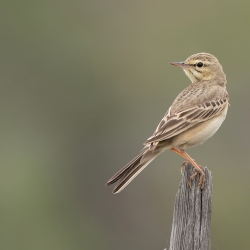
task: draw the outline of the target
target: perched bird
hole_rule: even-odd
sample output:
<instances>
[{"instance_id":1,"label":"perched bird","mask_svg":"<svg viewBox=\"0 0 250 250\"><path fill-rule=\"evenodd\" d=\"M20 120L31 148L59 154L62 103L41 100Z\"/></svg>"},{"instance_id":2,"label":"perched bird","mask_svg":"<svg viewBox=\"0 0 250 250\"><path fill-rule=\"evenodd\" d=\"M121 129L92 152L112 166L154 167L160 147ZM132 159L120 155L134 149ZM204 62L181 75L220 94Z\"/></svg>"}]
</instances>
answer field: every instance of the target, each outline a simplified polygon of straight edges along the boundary
<instances>
[{"instance_id":1,"label":"perched bird","mask_svg":"<svg viewBox=\"0 0 250 250\"><path fill-rule=\"evenodd\" d=\"M226 76L221 65L216 57L208 53L198 53L189 57L183 62L172 62L171 64L182 68L192 83L178 95L160 122L152 136L148 138L144 144L145 146L138 155L119 171L107 182L107 186L114 183L119 180L119 182L112 192L117 194L122 190L150 163L160 154L169 149L187 159L196 169L196 174L200 174L200 187L203 188L205 178L203 168L194 161L185 151L187 149L203 143L208 139L215 134L223 122L226 116L229 103L228 104L229 97L226 88Z\"/></svg>"}]
</instances>

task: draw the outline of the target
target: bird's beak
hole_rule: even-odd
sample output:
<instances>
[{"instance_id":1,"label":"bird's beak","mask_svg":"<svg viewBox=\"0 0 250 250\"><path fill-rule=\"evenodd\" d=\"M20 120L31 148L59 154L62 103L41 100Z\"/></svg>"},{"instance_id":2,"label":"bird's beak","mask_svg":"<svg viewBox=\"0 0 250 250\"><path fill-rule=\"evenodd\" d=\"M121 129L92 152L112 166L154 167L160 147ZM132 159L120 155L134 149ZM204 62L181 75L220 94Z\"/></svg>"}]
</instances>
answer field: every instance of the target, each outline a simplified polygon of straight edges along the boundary
<instances>
[{"instance_id":1,"label":"bird's beak","mask_svg":"<svg viewBox=\"0 0 250 250\"><path fill-rule=\"evenodd\" d=\"M190 68L190 66L186 64L184 63L186 62L170 62L171 65L177 66L185 69Z\"/></svg>"}]
</instances>

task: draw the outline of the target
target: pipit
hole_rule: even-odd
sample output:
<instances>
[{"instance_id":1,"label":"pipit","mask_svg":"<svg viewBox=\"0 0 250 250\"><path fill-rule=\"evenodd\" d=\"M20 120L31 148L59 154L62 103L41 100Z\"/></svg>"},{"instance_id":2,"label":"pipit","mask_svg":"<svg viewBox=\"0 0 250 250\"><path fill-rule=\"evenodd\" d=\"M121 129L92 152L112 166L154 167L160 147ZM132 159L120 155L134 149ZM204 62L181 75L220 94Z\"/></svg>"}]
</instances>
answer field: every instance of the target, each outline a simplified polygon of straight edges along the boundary
<instances>
[{"instance_id":1,"label":"pipit","mask_svg":"<svg viewBox=\"0 0 250 250\"><path fill-rule=\"evenodd\" d=\"M160 154L169 149L183 157L195 167L196 171L200 176L200 187L203 188L205 178L203 168L197 164L195 160L188 155L185 151L187 149L203 143L208 139L215 134L223 122L226 116L229 103L228 104L229 97L226 88L226 76L221 65L216 57L207 53L198 53L189 57L183 62L172 62L171 64L182 68L192 83L178 95L160 122L152 136L148 138L144 144L145 146L138 155L119 171L107 182L107 186L114 183L119 180L118 185L114 188L113 193L118 193L122 190L150 163Z\"/></svg>"}]
</instances>

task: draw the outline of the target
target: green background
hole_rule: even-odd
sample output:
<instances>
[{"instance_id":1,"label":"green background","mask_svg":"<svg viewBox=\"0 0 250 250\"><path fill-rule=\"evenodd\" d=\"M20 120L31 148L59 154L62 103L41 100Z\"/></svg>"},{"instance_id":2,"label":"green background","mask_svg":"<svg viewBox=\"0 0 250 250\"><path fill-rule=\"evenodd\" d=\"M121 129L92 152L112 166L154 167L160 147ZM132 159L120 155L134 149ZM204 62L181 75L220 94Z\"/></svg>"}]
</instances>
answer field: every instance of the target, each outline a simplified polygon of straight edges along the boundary
<instances>
[{"instance_id":1,"label":"green background","mask_svg":"<svg viewBox=\"0 0 250 250\"><path fill-rule=\"evenodd\" d=\"M190 82L181 70L168 64L171 61L180 61L197 52L208 52L217 56L227 76L231 104L226 121L216 135L202 146L187 150L199 164L209 167L213 175L212 249L248 249L250 244L249 230L250 226L250 156L249 152L250 94L249 74L250 70L250 3L246 1L157 1L122 0L20 1L2 0L0 7L0 124L0 250L23 250L114 249L118 250L137 249L150 250L167 248L169 244L174 200L181 176L180 169L183 159L170 151L161 155L122 192L117 195L110 194L112 189L104 186L107 180L141 150L142 144L152 133L160 120L179 92L187 86Z\"/></svg>"}]
</instances>

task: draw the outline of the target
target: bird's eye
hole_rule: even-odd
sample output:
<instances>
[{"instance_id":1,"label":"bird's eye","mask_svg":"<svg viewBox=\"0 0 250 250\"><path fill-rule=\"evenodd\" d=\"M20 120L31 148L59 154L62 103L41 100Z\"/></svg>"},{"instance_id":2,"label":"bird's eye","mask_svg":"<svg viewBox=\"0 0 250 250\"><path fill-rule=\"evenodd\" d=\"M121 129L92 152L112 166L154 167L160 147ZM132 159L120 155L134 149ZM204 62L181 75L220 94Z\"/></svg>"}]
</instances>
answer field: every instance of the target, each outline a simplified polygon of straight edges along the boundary
<instances>
[{"instance_id":1,"label":"bird's eye","mask_svg":"<svg viewBox=\"0 0 250 250\"><path fill-rule=\"evenodd\" d=\"M204 63L200 62L196 64L198 65L197 66L200 68L204 65L202 64Z\"/></svg>"}]
</instances>

